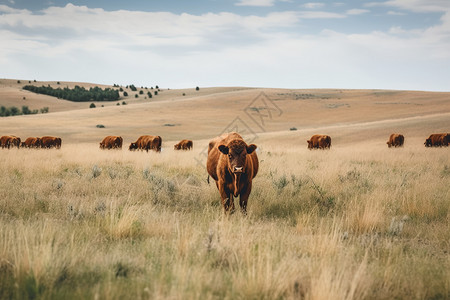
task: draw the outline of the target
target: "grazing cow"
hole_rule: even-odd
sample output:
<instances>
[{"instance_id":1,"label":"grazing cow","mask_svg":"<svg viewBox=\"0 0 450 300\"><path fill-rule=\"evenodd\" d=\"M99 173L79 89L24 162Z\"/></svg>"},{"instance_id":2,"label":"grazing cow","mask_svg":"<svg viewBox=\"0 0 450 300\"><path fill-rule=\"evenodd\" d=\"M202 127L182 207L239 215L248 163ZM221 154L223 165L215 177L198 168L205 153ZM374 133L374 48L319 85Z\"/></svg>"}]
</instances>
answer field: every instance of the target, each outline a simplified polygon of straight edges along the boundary
<instances>
[{"instance_id":1,"label":"grazing cow","mask_svg":"<svg viewBox=\"0 0 450 300\"><path fill-rule=\"evenodd\" d=\"M327 135L322 135L316 134L311 137L310 140L307 140L308 145L308 149L330 149L331 145L331 137Z\"/></svg>"},{"instance_id":2,"label":"grazing cow","mask_svg":"<svg viewBox=\"0 0 450 300\"><path fill-rule=\"evenodd\" d=\"M19 148L21 144L21 139L18 137L12 135L10 136L2 136L0 139L0 143L2 148L8 148L15 147Z\"/></svg>"},{"instance_id":3,"label":"grazing cow","mask_svg":"<svg viewBox=\"0 0 450 300\"><path fill-rule=\"evenodd\" d=\"M30 137L26 139L25 142L22 143L22 147L27 148L40 148L41 143L41 139L38 137Z\"/></svg>"},{"instance_id":4,"label":"grazing cow","mask_svg":"<svg viewBox=\"0 0 450 300\"><path fill-rule=\"evenodd\" d=\"M41 149L42 148L49 148L47 149L53 148L60 149L61 147L62 140L58 137L48 136L44 136L40 138Z\"/></svg>"},{"instance_id":5,"label":"grazing cow","mask_svg":"<svg viewBox=\"0 0 450 300\"><path fill-rule=\"evenodd\" d=\"M100 149L122 149L123 139L121 136L106 136L100 143Z\"/></svg>"},{"instance_id":6,"label":"grazing cow","mask_svg":"<svg viewBox=\"0 0 450 300\"><path fill-rule=\"evenodd\" d=\"M427 140L426 138L425 144L424 142L425 147L435 147L448 146L448 145L450 142L450 134L446 133L441 133L439 134L431 134Z\"/></svg>"},{"instance_id":7,"label":"grazing cow","mask_svg":"<svg viewBox=\"0 0 450 300\"><path fill-rule=\"evenodd\" d=\"M178 143L174 145L174 150L189 150L193 148L193 144L192 140L188 140L184 139Z\"/></svg>"},{"instance_id":8,"label":"grazing cow","mask_svg":"<svg viewBox=\"0 0 450 300\"><path fill-rule=\"evenodd\" d=\"M159 136L142 135L144 136L140 136L136 142L130 144L129 149L130 151L135 150L146 150L147 152L151 149L155 150L157 152L161 152L162 138Z\"/></svg>"},{"instance_id":9,"label":"grazing cow","mask_svg":"<svg viewBox=\"0 0 450 300\"><path fill-rule=\"evenodd\" d=\"M207 170L209 175L216 181L216 185L219 191L223 208L225 213L233 213L235 208L233 197L240 197L239 205L243 213L246 214L247 203L252 187L252 180L257 174L259 166L258 158L255 151L257 147L255 144L247 145L243 139L238 133L233 132L224 134L211 140L209 144L207 163Z\"/></svg>"},{"instance_id":10,"label":"grazing cow","mask_svg":"<svg viewBox=\"0 0 450 300\"><path fill-rule=\"evenodd\" d=\"M404 141L404 136L401 134L394 134L394 133L390 135L389 140L387 143L387 144L389 148L394 147L403 147Z\"/></svg>"}]
</instances>

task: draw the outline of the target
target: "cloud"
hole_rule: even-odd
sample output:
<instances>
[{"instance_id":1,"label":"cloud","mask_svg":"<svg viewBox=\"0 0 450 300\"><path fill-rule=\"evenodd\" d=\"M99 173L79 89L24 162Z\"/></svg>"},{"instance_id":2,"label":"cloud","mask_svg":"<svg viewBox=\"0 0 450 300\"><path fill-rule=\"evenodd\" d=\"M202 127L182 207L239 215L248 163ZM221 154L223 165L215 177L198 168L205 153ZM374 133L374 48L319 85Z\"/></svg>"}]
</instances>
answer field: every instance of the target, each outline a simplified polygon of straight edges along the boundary
<instances>
[{"instance_id":1,"label":"cloud","mask_svg":"<svg viewBox=\"0 0 450 300\"><path fill-rule=\"evenodd\" d=\"M302 5L304 7L308 9L318 9L323 7L326 5L323 3L315 2L313 3L306 3Z\"/></svg>"},{"instance_id":2,"label":"cloud","mask_svg":"<svg viewBox=\"0 0 450 300\"><path fill-rule=\"evenodd\" d=\"M342 14L330 12L320 11L301 11L303 12L299 12L299 16L303 19L333 19L346 18L346 16Z\"/></svg>"},{"instance_id":3,"label":"cloud","mask_svg":"<svg viewBox=\"0 0 450 300\"><path fill-rule=\"evenodd\" d=\"M240 2L238 2L234 5L239 6L257 6L266 7L270 7L274 5L275 0L240 0Z\"/></svg>"},{"instance_id":4,"label":"cloud","mask_svg":"<svg viewBox=\"0 0 450 300\"><path fill-rule=\"evenodd\" d=\"M349 15L358 15L370 12L369 10L363 9L351 9L346 12Z\"/></svg>"},{"instance_id":5,"label":"cloud","mask_svg":"<svg viewBox=\"0 0 450 300\"><path fill-rule=\"evenodd\" d=\"M40 80L65 80L144 85L158 84L172 88L200 85L207 86L229 85L301 88L321 87L418 89L441 90L448 89L450 62L449 13L443 15L437 25L415 30L406 30L400 27L393 27L386 32L378 31L357 34L326 29L315 35L305 32L304 23L311 19L323 19L327 21L348 18L347 14L318 11L291 11L275 12L263 15L241 15L234 13L177 14L168 12L108 11L69 4L64 7L52 7L36 13L0 6L0 37L0 61L2 68L2 76L13 78L36 78Z\"/></svg>"},{"instance_id":6,"label":"cloud","mask_svg":"<svg viewBox=\"0 0 450 300\"><path fill-rule=\"evenodd\" d=\"M395 7L401 9L419 13L430 12L450 12L450 5L448 0L390 0L383 2L371 2L366 4L366 6L384 6Z\"/></svg>"},{"instance_id":7,"label":"cloud","mask_svg":"<svg viewBox=\"0 0 450 300\"><path fill-rule=\"evenodd\" d=\"M406 15L406 13L395 11L388 11L387 13L388 15L397 16L402 16Z\"/></svg>"}]
</instances>

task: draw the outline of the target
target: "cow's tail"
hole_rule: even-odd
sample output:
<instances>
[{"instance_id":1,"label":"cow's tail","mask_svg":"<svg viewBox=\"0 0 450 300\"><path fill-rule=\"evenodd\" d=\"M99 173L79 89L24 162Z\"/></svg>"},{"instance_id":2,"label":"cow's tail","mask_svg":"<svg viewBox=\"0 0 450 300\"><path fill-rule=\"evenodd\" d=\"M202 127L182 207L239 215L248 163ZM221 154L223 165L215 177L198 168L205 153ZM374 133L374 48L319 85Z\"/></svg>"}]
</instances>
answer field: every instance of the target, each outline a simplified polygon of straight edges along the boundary
<instances>
[{"instance_id":1,"label":"cow's tail","mask_svg":"<svg viewBox=\"0 0 450 300\"><path fill-rule=\"evenodd\" d=\"M210 184L210 175L208 175L207 179L207 183Z\"/></svg>"}]
</instances>

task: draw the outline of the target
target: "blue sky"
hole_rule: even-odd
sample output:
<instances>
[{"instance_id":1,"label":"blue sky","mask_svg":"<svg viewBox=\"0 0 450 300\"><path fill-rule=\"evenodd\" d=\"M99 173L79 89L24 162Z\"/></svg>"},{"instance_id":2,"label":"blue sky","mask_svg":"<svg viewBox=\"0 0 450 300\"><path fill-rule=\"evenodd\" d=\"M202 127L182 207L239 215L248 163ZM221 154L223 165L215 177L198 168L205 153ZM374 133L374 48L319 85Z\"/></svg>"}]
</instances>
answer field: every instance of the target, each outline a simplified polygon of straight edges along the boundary
<instances>
[{"instance_id":1,"label":"blue sky","mask_svg":"<svg viewBox=\"0 0 450 300\"><path fill-rule=\"evenodd\" d=\"M0 0L0 78L8 78L91 82L110 84L131 84L172 88L219 86L239 86L301 88L360 88L450 91L450 0L317 1L273 0L225 0L113 1L109 0L77 1L52 0L46 1Z\"/></svg>"}]
</instances>

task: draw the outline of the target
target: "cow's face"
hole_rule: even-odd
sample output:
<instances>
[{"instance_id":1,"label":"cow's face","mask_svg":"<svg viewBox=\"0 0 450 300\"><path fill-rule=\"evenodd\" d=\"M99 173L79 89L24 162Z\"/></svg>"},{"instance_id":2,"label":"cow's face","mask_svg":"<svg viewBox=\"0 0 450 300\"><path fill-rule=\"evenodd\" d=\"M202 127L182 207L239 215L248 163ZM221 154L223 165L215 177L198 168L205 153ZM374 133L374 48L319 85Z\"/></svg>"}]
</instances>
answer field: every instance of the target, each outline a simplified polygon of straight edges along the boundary
<instances>
[{"instance_id":1,"label":"cow's face","mask_svg":"<svg viewBox=\"0 0 450 300\"><path fill-rule=\"evenodd\" d=\"M312 141L311 140L307 140L308 145L308 149L312 149Z\"/></svg>"},{"instance_id":2,"label":"cow's face","mask_svg":"<svg viewBox=\"0 0 450 300\"><path fill-rule=\"evenodd\" d=\"M426 139L425 144L424 142L425 147L430 147L432 145L431 140L432 139Z\"/></svg>"},{"instance_id":3,"label":"cow's face","mask_svg":"<svg viewBox=\"0 0 450 300\"><path fill-rule=\"evenodd\" d=\"M134 150L138 148L136 143L131 143L129 147L130 152L132 150Z\"/></svg>"},{"instance_id":4,"label":"cow's face","mask_svg":"<svg viewBox=\"0 0 450 300\"><path fill-rule=\"evenodd\" d=\"M221 145L218 147L220 152L228 156L228 167L231 172L236 174L245 172L244 168L245 166L246 158L247 154L251 154L257 147L255 144L247 145L244 141L240 140L234 140L226 145Z\"/></svg>"}]
</instances>

